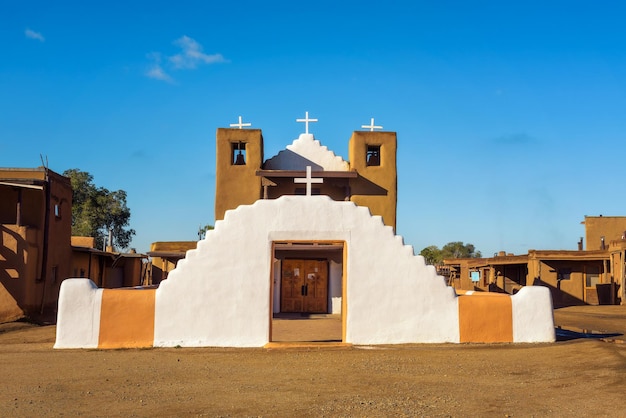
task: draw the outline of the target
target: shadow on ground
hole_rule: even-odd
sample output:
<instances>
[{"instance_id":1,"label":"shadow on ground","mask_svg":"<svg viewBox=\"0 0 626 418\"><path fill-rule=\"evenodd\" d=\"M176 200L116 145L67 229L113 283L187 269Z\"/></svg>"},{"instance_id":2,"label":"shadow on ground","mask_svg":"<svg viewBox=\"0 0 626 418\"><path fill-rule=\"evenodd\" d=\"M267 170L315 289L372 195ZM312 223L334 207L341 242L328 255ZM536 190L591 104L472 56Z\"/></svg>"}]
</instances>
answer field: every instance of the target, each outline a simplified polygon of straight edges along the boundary
<instances>
[{"instance_id":1,"label":"shadow on ground","mask_svg":"<svg viewBox=\"0 0 626 418\"><path fill-rule=\"evenodd\" d=\"M558 327L555 328L556 338L557 341L568 341L578 339L602 339L618 337L624 334L618 333L599 333L592 331L588 330L584 330L576 331Z\"/></svg>"}]
</instances>

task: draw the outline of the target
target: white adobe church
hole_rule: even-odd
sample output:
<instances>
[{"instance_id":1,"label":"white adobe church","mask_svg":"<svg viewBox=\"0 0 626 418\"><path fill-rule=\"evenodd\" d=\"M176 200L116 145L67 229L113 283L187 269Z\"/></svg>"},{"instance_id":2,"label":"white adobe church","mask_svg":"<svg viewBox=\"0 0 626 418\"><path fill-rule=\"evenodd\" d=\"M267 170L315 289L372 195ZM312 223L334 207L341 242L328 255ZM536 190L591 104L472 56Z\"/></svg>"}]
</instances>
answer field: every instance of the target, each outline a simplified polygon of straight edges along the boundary
<instances>
[{"instance_id":1,"label":"white adobe church","mask_svg":"<svg viewBox=\"0 0 626 418\"><path fill-rule=\"evenodd\" d=\"M89 279L68 279L63 282L60 293L55 348L171 347L176 346L263 347L272 341L271 321L274 312L307 312L340 313L342 318L342 342L356 345L418 343L501 342L552 342L555 338L551 296L547 288L536 286L525 287L514 296L484 293L459 295L438 276L433 266L428 266L379 215L372 215L369 206L358 205L354 192L367 176L367 169L357 169L321 145L308 131L309 118L306 114L306 131L283 152L253 168L258 178L259 192L253 203L226 210L225 215L156 289L99 289ZM218 152L220 134L229 139L232 155L224 165L229 170L253 161L253 143L248 141L240 119L237 129L218 130ZM376 150L376 129L373 119L362 150L384 161L385 141ZM267 185L282 190L280 198L268 198ZM304 195L283 193L290 187L304 187ZM336 198L339 189L344 191L344 199ZM335 188L326 194L330 182ZM239 157L244 148L246 161Z\"/></svg>"}]
</instances>

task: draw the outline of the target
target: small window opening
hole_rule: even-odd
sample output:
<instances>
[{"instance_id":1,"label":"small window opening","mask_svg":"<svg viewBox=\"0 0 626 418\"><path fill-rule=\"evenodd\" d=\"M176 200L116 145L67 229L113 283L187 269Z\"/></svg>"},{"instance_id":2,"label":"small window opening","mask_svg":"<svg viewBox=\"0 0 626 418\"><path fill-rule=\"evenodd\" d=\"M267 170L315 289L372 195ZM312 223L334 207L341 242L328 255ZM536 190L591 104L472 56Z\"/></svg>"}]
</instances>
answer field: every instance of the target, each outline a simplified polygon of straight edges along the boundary
<instances>
[{"instance_id":1,"label":"small window opening","mask_svg":"<svg viewBox=\"0 0 626 418\"><path fill-rule=\"evenodd\" d=\"M570 268L561 268L557 269L557 279L558 281L565 280L570 280L571 278L571 273L572 269Z\"/></svg>"},{"instance_id":2,"label":"small window opening","mask_svg":"<svg viewBox=\"0 0 626 418\"><path fill-rule=\"evenodd\" d=\"M60 206L59 204L55 204L54 207L54 213L55 217L59 218L61 217Z\"/></svg>"},{"instance_id":3,"label":"small window opening","mask_svg":"<svg viewBox=\"0 0 626 418\"><path fill-rule=\"evenodd\" d=\"M380 166L380 145L368 145L367 148L366 161L366 165L369 166Z\"/></svg>"},{"instance_id":4,"label":"small window opening","mask_svg":"<svg viewBox=\"0 0 626 418\"><path fill-rule=\"evenodd\" d=\"M232 143L232 152L231 159L232 165L246 165L246 144L242 142L237 143Z\"/></svg>"}]
</instances>

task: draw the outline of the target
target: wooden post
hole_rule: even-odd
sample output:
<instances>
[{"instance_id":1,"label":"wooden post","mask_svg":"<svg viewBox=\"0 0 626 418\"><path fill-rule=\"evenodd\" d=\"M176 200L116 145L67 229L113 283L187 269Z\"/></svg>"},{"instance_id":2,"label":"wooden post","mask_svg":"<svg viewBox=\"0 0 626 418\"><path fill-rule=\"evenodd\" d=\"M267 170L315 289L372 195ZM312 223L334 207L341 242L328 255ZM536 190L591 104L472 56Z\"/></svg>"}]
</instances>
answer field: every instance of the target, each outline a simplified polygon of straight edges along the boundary
<instances>
[{"instance_id":1,"label":"wooden post","mask_svg":"<svg viewBox=\"0 0 626 418\"><path fill-rule=\"evenodd\" d=\"M16 224L17 226L21 226L21 221L22 201L22 189L18 187L17 192L18 190L18 196L16 206Z\"/></svg>"}]
</instances>

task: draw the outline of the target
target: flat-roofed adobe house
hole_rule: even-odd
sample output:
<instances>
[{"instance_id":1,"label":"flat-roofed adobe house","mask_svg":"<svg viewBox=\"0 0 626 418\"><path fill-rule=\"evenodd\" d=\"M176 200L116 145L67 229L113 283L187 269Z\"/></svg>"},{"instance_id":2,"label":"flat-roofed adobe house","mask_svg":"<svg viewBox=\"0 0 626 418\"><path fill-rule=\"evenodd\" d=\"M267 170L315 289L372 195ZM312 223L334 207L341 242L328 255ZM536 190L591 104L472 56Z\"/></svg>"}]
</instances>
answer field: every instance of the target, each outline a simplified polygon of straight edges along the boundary
<instances>
[{"instance_id":1,"label":"flat-roofed adobe house","mask_svg":"<svg viewBox=\"0 0 626 418\"><path fill-rule=\"evenodd\" d=\"M448 279L451 285L458 289L502 292L512 294L518 291L524 286L541 285L550 288L555 307L589 304L625 304L624 292L626 264L626 217L586 216L584 221L587 247L583 250L583 238L578 244L578 250L529 250L527 254L521 255L508 254L501 252L489 258L463 259L449 259L443 261L448 271Z\"/></svg>"},{"instance_id":2,"label":"flat-roofed adobe house","mask_svg":"<svg viewBox=\"0 0 626 418\"><path fill-rule=\"evenodd\" d=\"M150 251L146 254L151 258L150 271L150 285L157 285L167 278L169 272L175 268L180 260L185 258L187 251L195 249L197 245L197 241L171 241L167 242L155 242L151 244Z\"/></svg>"},{"instance_id":3,"label":"flat-roofed adobe house","mask_svg":"<svg viewBox=\"0 0 626 418\"><path fill-rule=\"evenodd\" d=\"M258 129L217 129L216 224L155 289L133 290L98 289L93 282L83 279L65 280L61 291L55 348L181 346L261 347L273 343L272 320L276 314L335 314L341 317L341 344L379 344L457 342L546 342L555 340L550 293L544 286L526 287L514 295L484 295L458 296L442 277L395 234L396 172L395 168L396 134L392 132L374 132L373 120L369 132L354 132L350 141L350 163L325 148L309 133L307 112L305 133L277 155L263 162L262 134ZM126 321L124 313L132 309L134 321Z\"/></svg>"},{"instance_id":4,"label":"flat-roofed adobe house","mask_svg":"<svg viewBox=\"0 0 626 418\"><path fill-rule=\"evenodd\" d=\"M0 322L6 322L25 316L42 319L55 311L59 288L62 280L70 275L69 262L71 255L70 239L71 233L71 213L72 191L69 179L44 167L37 168L0 168Z\"/></svg>"},{"instance_id":5,"label":"flat-roofed adobe house","mask_svg":"<svg viewBox=\"0 0 626 418\"><path fill-rule=\"evenodd\" d=\"M134 287L149 284L148 256L144 254L139 254L132 250L128 253L115 252L110 246L106 252L95 248L95 238L89 237L71 236L72 248L71 277L90 278L98 287L105 288Z\"/></svg>"}]
</instances>

